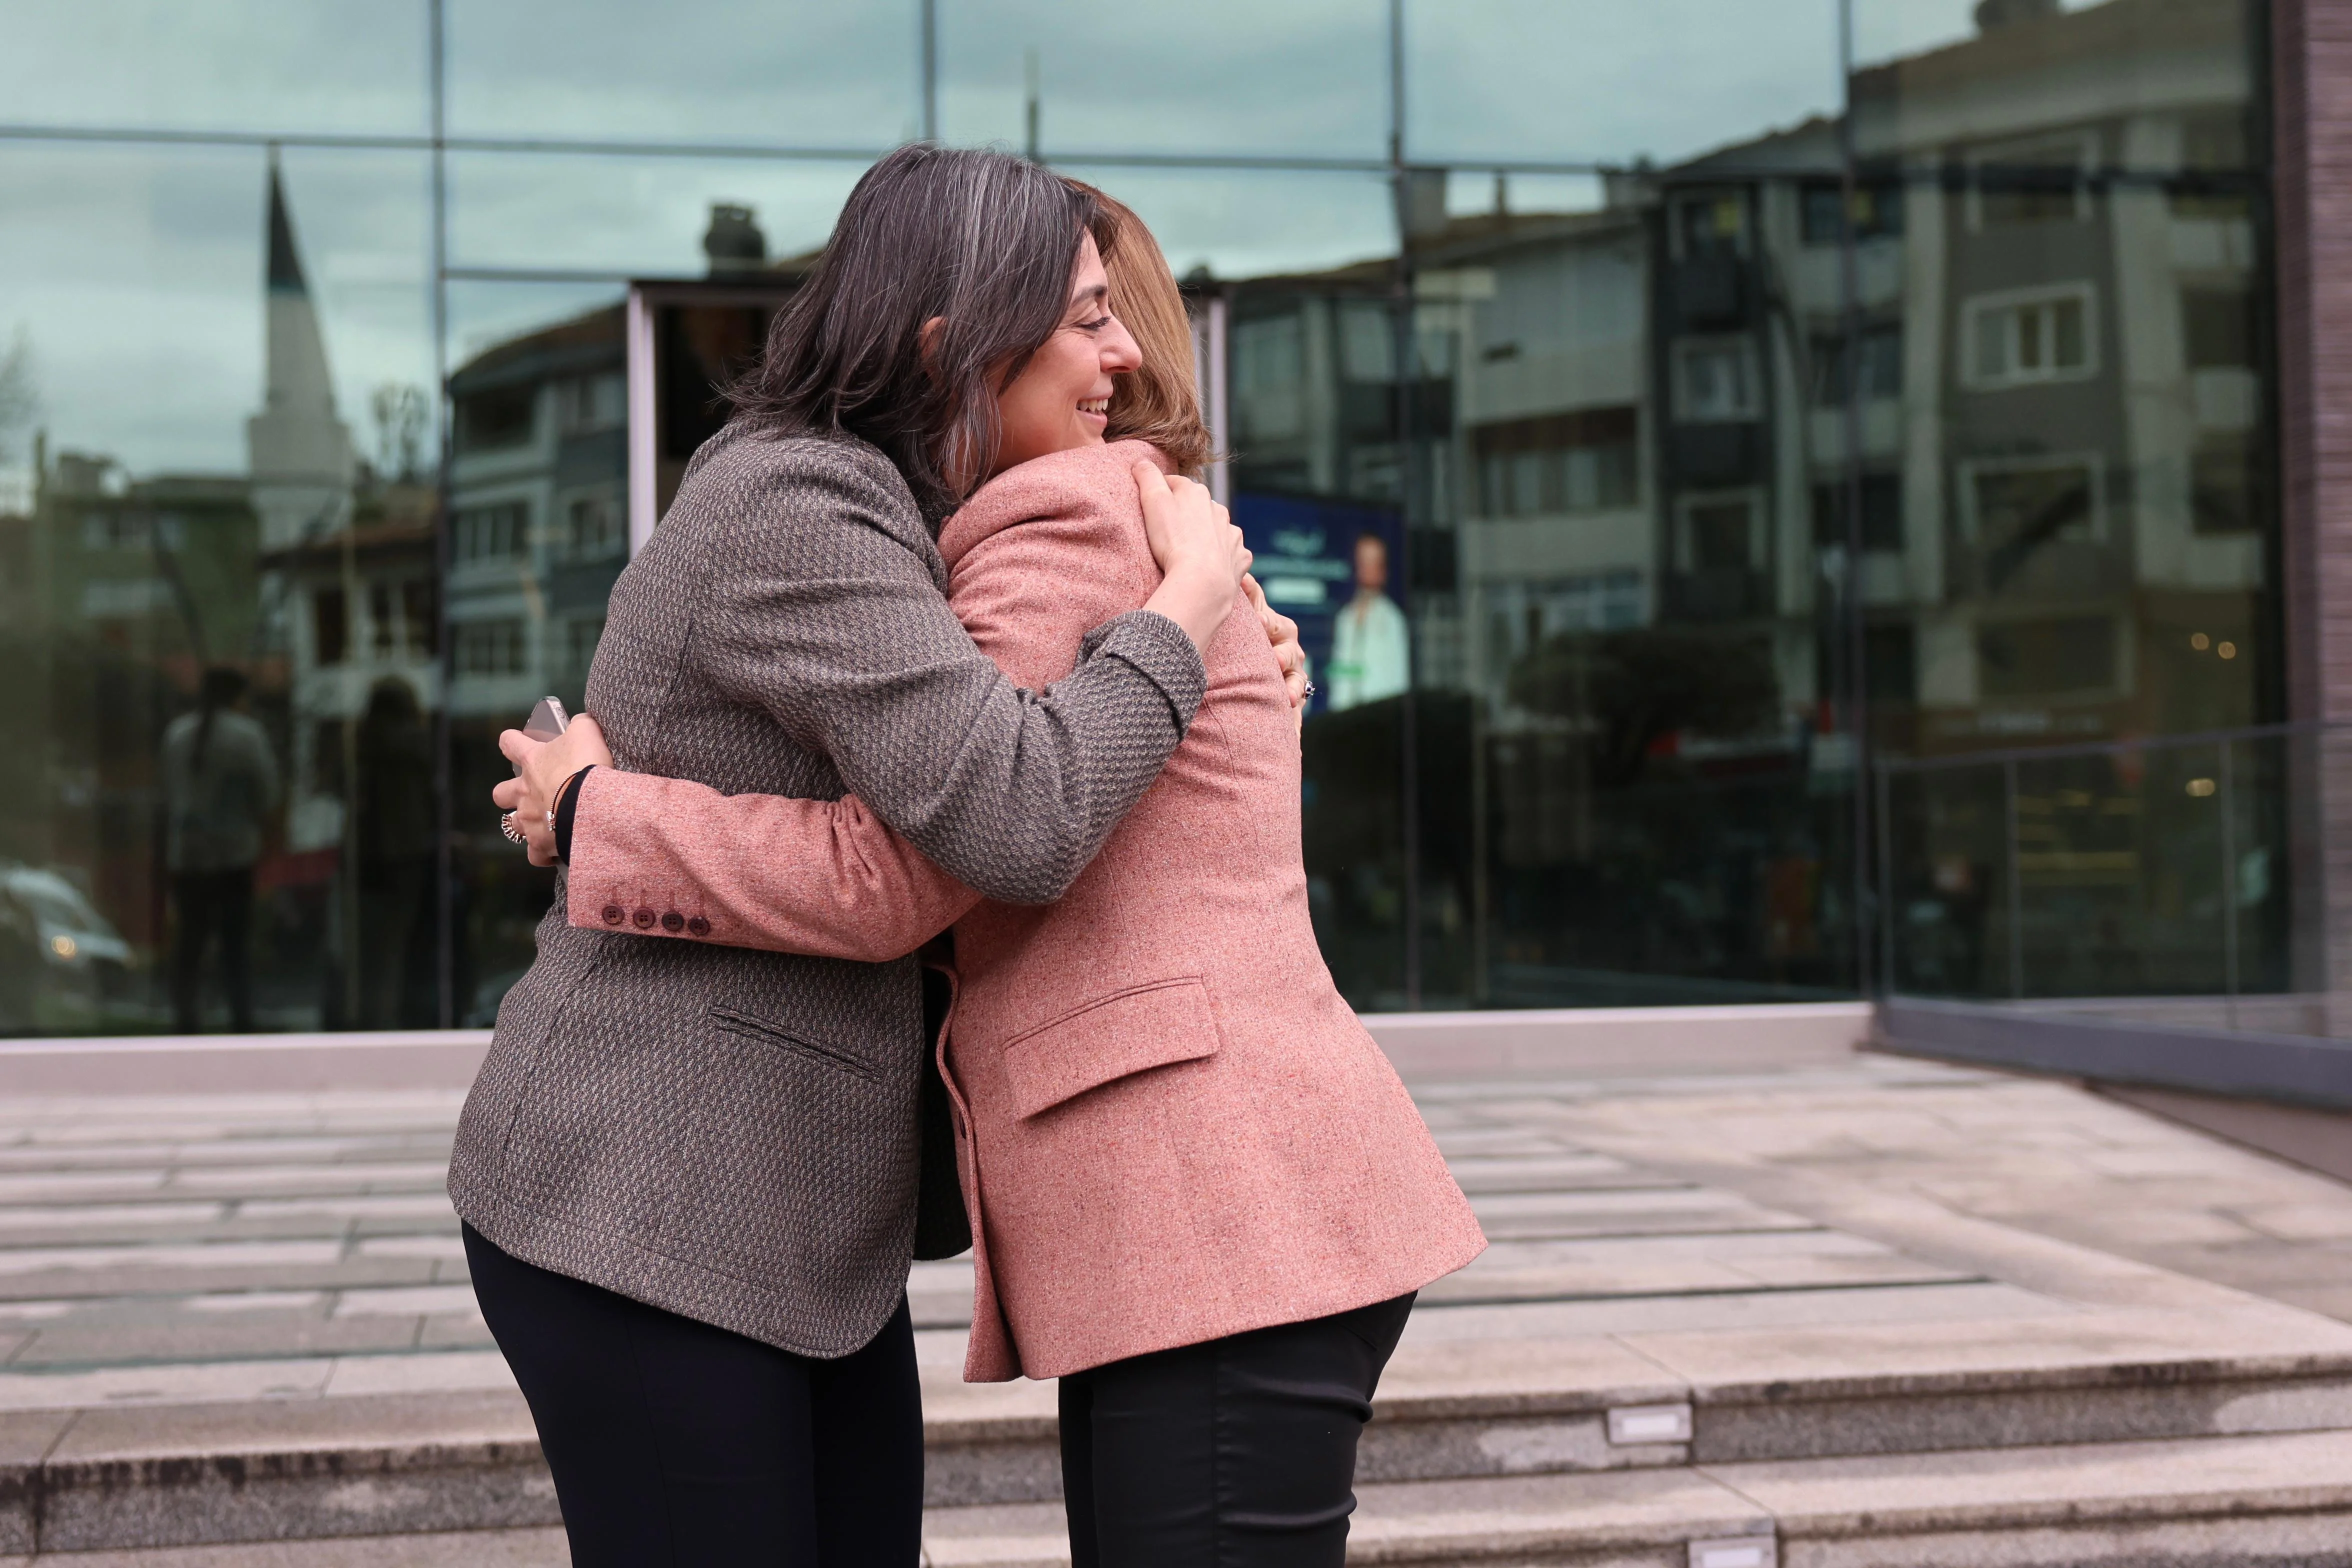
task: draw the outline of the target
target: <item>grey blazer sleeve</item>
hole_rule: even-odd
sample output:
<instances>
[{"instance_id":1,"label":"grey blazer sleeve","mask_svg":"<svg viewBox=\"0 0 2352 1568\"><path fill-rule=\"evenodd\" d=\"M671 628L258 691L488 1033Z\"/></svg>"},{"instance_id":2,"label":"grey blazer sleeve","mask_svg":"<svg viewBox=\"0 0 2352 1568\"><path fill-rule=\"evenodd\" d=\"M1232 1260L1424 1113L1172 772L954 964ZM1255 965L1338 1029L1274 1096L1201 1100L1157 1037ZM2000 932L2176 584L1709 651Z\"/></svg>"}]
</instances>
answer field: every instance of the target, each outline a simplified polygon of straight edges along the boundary
<instances>
[{"instance_id":1,"label":"grey blazer sleeve","mask_svg":"<svg viewBox=\"0 0 2352 1568\"><path fill-rule=\"evenodd\" d=\"M793 739L829 756L847 789L943 868L977 891L1009 902L1050 903L1067 889L1181 742L1204 692L1205 674L1198 651L1177 624L1154 613L1133 611L1096 628L1076 671L1041 694L1021 689L979 648L953 616L945 596L945 571L900 478L877 453L841 442L792 442L790 458L749 478L696 624L697 658L736 700L768 711Z\"/></svg>"}]
</instances>

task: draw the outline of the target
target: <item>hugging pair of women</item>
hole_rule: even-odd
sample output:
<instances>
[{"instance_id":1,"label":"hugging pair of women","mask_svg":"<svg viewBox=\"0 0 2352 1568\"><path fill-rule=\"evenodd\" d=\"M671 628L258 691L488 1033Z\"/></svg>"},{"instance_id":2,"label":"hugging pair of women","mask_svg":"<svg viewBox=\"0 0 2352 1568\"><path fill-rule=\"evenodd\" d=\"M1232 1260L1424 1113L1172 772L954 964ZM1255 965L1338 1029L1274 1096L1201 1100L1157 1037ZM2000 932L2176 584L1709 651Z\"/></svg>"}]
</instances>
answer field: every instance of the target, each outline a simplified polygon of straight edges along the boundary
<instances>
[{"instance_id":1,"label":"hugging pair of women","mask_svg":"<svg viewBox=\"0 0 2352 1568\"><path fill-rule=\"evenodd\" d=\"M1007 154L911 145L872 168L655 533L616 584L581 719L556 742L501 737L519 775L499 788L541 861L565 865L531 971L509 992L461 1124L449 1181L483 1312L533 1410L578 1565L916 1564L923 1489L918 1344L904 1295L910 1258L972 1251L975 1288L967 1379L1056 1378L1071 1552L1077 1568L1341 1563L1359 1433L1418 1289L1475 1257L1485 1239L1402 1085L1334 987L1314 943L1301 856L1297 630L1258 595L1237 530L1190 475L1207 458L1182 299L1150 232L1106 195Z\"/></svg>"}]
</instances>

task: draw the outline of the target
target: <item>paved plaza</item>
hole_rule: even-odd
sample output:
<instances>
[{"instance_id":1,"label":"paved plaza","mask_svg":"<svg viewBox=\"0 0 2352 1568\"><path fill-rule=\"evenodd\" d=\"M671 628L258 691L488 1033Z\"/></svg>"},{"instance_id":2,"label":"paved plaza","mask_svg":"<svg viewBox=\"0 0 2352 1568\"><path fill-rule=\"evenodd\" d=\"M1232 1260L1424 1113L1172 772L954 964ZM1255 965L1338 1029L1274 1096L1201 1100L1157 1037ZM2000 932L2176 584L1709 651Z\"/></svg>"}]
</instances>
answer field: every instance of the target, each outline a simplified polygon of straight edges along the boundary
<instances>
[{"instance_id":1,"label":"paved plaza","mask_svg":"<svg viewBox=\"0 0 2352 1568\"><path fill-rule=\"evenodd\" d=\"M2196 1512L2179 1500L2235 1464L2254 1493L2301 1499L2271 1539L2352 1526L2352 1188L2062 1084L1864 1056L1829 1068L1416 1085L1423 1108L1495 1244L1485 1258L1425 1292L1366 1439L1360 1547L1367 1561L1413 1562L1645 1563L1706 1532L1734 1545L1779 1537L1786 1563L1896 1561L1837 1553L1836 1543L1915 1510L1907 1542L2021 1529L2086 1487L2133 1529ZM25 1097L0 1102L0 1457L39 1474L41 1560L166 1568L562 1563L525 1413L474 1309L442 1175L460 1093L443 1091ZM918 1266L912 1288L931 1420L932 1562L998 1568L1059 1563L1048 1385L959 1384L971 1277L955 1262ZM357 1536L269 1545L194 1544L207 1534ZM192 1472L244 1455L232 1484ZM2229 1383L2226 1397L2183 1393L2202 1377Z\"/></svg>"}]
</instances>

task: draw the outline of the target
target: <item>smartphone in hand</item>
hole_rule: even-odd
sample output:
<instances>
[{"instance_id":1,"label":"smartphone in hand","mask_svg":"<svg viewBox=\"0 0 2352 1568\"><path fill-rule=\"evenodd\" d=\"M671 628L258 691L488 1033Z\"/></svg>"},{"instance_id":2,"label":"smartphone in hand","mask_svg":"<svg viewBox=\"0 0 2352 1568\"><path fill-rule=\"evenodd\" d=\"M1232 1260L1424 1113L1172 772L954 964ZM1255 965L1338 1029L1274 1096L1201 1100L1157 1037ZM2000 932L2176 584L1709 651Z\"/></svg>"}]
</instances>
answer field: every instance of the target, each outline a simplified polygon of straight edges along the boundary
<instances>
[{"instance_id":1,"label":"smartphone in hand","mask_svg":"<svg viewBox=\"0 0 2352 1568\"><path fill-rule=\"evenodd\" d=\"M564 705L558 698L551 695L541 699L530 712L522 728L525 734L536 741L550 742L562 734L568 726L569 717Z\"/></svg>"}]
</instances>

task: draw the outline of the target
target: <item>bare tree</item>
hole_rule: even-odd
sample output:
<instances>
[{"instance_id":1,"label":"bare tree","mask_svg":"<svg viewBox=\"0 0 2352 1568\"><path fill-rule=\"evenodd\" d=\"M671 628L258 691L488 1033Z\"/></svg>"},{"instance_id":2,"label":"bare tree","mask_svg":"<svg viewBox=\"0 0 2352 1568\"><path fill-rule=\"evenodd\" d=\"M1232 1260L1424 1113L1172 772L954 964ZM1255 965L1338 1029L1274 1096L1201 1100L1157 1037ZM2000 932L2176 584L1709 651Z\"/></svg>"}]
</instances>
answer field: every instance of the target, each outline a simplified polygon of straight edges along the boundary
<instances>
[{"instance_id":1,"label":"bare tree","mask_svg":"<svg viewBox=\"0 0 2352 1568\"><path fill-rule=\"evenodd\" d=\"M371 409L377 429L378 471L384 479L414 483L420 476L429 406L425 391L412 384L388 382L378 384L371 395Z\"/></svg>"}]
</instances>

